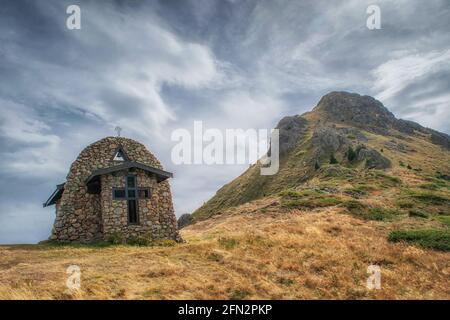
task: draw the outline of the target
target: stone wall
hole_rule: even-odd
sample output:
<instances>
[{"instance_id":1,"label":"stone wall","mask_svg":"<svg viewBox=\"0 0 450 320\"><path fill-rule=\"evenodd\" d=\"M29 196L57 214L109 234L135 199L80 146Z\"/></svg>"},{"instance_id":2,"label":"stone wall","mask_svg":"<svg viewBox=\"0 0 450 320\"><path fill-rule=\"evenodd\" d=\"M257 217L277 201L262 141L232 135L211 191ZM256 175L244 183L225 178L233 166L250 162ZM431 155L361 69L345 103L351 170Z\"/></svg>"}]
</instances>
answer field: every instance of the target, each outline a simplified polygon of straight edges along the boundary
<instances>
[{"instance_id":1,"label":"stone wall","mask_svg":"<svg viewBox=\"0 0 450 320\"><path fill-rule=\"evenodd\" d=\"M103 232L105 220L102 216L102 208L105 204L102 200L102 194L89 194L85 183L90 174L95 170L121 164L124 162L112 161L113 155L118 147L122 146L130 161L139 162L156 168L163 169L156 157L148 151L144 145L133 140L121 137L107 137L90 145L84 149L73 163L67 176L63 194L56 206L56 218L50 239L60 241L74 241L87 242L104 238ZM152 223L151 227L157 237L163 237L180 240L177 231L170 227L172 223L176 226L176 220L173 210L169 184L165 181L159 184L154 193L154 200L161 204L161 209L156 203L152 205L157 206L158 223ZM154 217L150 214L143 217L142 223L149 217L150 221L156 221ZM125 208L122 212L126 212L126 201L122 201ZM111 223L105 229L111 228ZM143 205L144 209L149 206ZM107 204L107 209L111 206Z\"/></svg>"}]
</instances>

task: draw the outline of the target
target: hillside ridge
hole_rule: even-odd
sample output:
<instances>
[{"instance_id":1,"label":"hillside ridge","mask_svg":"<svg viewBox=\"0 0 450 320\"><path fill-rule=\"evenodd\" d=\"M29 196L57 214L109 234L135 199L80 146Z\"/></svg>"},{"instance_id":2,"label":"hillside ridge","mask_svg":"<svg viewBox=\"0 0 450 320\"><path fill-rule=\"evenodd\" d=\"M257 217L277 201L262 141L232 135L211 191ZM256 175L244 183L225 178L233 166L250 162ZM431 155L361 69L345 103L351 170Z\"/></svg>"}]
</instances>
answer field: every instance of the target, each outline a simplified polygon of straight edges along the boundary
<instances>
[{"instance_id":1,"label":"hillside ridge","mask_svg":"<svg viewBox=\"0 0 450 320\"><path fill-rule=\"evenodd\" d=\"M253 165L235 179L220 188L212 198L192 214L192 221L198 221L220 213L224 209L281 192L287 189L300 187L316 179L327 180L331 174L335 180L344 180L350 177L357 178L365 175L367 170L380 170L387 173L408 166L421 170L421 174L435 175L438 171L448 175L449 165L450 137L446 134L422 126L414 122L396 118L381 102L372 97L352 93L334 91L323 96L312 110L301 115L287 116L282 118L276 127L279 131L280 171L274 176L260 176L260 163ZM430 156L435 158L432 162Z\"/></svg>"}]
</instances>

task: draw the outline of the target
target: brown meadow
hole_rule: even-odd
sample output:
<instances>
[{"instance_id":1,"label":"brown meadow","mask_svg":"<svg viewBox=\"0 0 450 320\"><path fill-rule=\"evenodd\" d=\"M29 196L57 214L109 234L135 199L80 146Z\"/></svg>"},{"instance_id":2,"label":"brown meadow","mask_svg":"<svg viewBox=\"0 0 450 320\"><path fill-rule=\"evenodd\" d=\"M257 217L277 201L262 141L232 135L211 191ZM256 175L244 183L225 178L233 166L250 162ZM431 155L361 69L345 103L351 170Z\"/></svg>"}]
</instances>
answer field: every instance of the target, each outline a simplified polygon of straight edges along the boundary
<instances>
[{"instance_id":1,"label":"brown meadow","mask_svg":"<svg viewBox=\"0 0 450 320\"><path fill-rule=\"evenodd\" d=\"M181 245L144 247L119 245L106 247L84 246L16 245L0 247L0 299L7 299L450 299L450 253L424 249L402 243L391 243L387 241L387 236L391 230L397 227L395 222L365 221L347 214L343 214L340 206L303 210L280 210L279 205L280 198L273 197L255 201L226 211L222 214L183 229L181 234L187 242ZM68 292L65 284L67 279L66 268L74 264L81 268L81 289L75 292ZM372 264L381 266L381 290L366 289L367 267Z\"/></svg>"}]
</instances>

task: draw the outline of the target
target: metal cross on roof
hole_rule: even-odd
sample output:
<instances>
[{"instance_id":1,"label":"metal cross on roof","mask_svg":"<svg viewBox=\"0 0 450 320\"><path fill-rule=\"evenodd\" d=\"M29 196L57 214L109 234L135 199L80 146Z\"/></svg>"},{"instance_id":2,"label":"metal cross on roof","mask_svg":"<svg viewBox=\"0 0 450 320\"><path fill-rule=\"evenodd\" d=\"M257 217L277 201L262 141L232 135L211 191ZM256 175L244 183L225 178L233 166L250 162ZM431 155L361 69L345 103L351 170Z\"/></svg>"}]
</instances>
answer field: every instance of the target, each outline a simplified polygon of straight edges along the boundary
<instances>
[{"instance_id":1,"label":"metal cross on roof","mask_svg":"<svg viewBox=\"0 0 450 320\"><path fill-rule=\"evenodd\" d=\"M120 137L120 132L121 134L122 128L118 126L113 129L117 132L117 136Z\"/></svg>"}]
</instances>

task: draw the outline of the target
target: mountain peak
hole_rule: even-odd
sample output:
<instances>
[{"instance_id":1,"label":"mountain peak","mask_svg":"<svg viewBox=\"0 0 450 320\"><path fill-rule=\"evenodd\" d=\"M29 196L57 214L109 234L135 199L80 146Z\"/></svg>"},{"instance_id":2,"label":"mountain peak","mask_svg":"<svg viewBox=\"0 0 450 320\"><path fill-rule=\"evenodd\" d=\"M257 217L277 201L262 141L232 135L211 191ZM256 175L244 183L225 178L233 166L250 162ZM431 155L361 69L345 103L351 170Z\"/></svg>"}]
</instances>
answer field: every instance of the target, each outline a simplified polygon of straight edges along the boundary
<instances>
[{"instance_id":1,"label":"mountain peak","mask_svg":"<svg viewBox=\"0 0 450 320\"><path fill-rule=\"evenodd\" d=\"M372 97L365 95L360 95L356 93L352 93L341 91L333 91L322 97L317 105L313 110L314 113L319 113L322 119L326 121L339 122L360 127L374 128L378 131L387 129L395 122L396 118L381 102Z\"/></svg>"},{"instance_id":2,"label":"mountain peak","mask_svg":"<svg viewBox=\"0 0 450 320\"><path fill-rule=\"evenodd\" d=\"M336 124L340 123L376 133L386 135L393 129L408 134L413 134L416 132L423 134L429 135L432 143L442 146L447 149L450 149L450 138L448 135L429 128L426 128L414 122L396 118L381 102L370 96L342 91L333 91L323 96L311 113L316 115L316 119L320 119L320 122L331 122Z\"/></svg>"},{"instance_id":3,"label":"mountain peak","mask_svg":"<svg viewBox=\"0 0 450 320\"><path fill-rule=\"evenodd\" d=\"M446 179L449 168L448 161L450 146L450 137L446 134L422 126L412 121L398 119L379 101L372 97L353 93L334 91L323 96L313 110L304 114L284 117L278 122L280 166L278 173L272 176L262 176L260 172L261 164L251 165L247 171L217 191L216 195L192 214L192 221L202 220L219 213L223 213L224 209L269 196L278 197L280 193L311 188L322 185L328 193L334 194L339 190L344 194L353 194L356 199L367 194L366 186L374 184L382 188L394 187L401 182L400 178L387 178L390 182L380 181L387 177L387 172L394 172L404 175L408 181L413 181L410 176L417 173L417 179L421 179L426 175L434 182L436 176ZM315 195L305 202L305 195L294 195L295 199L284 206L303 207L312 208L319 194L312 190ZM354 190L349 191L347 185L357 183ZM393 192L393 202L398 194ZM278 202L273 202L270 206L276 206Z\"/></svg>"}]
</instances>

